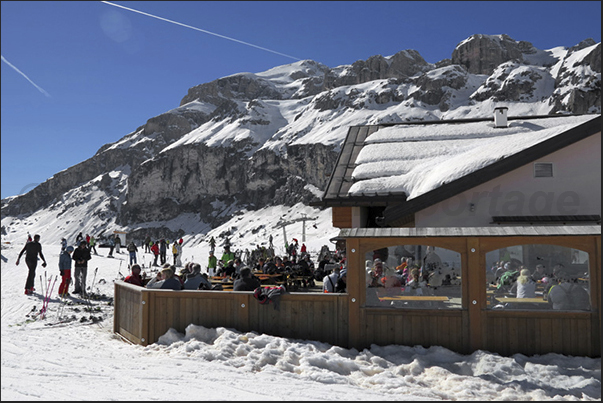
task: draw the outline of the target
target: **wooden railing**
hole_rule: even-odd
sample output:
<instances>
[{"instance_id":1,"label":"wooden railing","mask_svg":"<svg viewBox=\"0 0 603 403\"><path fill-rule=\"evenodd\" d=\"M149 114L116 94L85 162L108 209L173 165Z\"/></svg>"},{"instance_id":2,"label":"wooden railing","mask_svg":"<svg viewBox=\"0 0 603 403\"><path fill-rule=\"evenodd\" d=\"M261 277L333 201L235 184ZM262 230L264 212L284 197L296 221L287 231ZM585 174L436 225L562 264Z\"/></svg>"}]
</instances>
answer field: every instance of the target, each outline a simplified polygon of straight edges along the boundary
<instances>
[{"instance_id":1,"label":"wooden railing","mask_svg":"<svg viewBox=\"0 0 603 403\"><path fill-rule=\"evenodd\" d=\"M352 238L347 240L348 260L347 294L293 293L282 295L277 310L274 304L260 305L251 292L150 290L119 281L115 282L114 302L115 306L114 331L134 343L145 345L154 343L172 327L183 334L189 324L201 325L208 328L225 327L244 332L250 331L296 339L316 340L348 348L364 349L372 344L385 345L392 344L434 346L442 346L460 353L469 353L481 349L506 355L521 353L526 355L554 353L583 356L600 357L601 345L601 257L600 236L544 237L537 236L513 237L430 237L429 244L460 252L462 264L462 302L459 309L409 309L367 306L364 258L367 252L392 245L423 244L424 238ZM586 251L590 258L589 262L591 311L573 312L538 310L532 311L507 309L499 311L488 309L486 287L485 254L502 246L551 243Z\"/></svg>"},{"instance_id":2,"label":"wooden railing","mask_svg":"<svg viewBox=\"0 0 603 403\"><path fill-rule=\"evenodd\" d=\"M172 327L183 334L189 323L211 328L220 327L232 328L244 332L252 331L289 338L315 340L342 346L348 346L348 303L346 294L298 293L285 294L279 297L278 305L272 303L262 305L253 296L253 292L151 290L116 281L114 299L115 306L114 331L134 343L144 345L154 343Z\"/></svg>"}]
</instances>

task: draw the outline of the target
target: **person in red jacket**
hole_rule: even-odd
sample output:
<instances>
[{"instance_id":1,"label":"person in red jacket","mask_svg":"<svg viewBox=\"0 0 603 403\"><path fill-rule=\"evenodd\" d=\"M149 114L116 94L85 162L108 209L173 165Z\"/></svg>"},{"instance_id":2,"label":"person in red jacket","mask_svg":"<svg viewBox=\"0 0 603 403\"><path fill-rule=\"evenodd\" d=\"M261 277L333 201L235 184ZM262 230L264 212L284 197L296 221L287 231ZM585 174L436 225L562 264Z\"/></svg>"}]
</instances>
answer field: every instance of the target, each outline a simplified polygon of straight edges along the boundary
<instances>
[{"instance_id":1,"label":"person in red jacket","mask_svg":"<svg viewBox=\"0 0 603 403\"><path fill-rule=\"evenodd\" d=\"M158 242L156 242L150 247L151 251L154 255L154 259L153 266L158 266L157 262L159 255L159 246Z\"/></svg>"},{"instance_id":2,"label":"person in red jacket","mask_svg":"<svg viewBox=\"0 0 603 403\"><path fill-rule=\"evenodd\" d=\"M133 264L131 267L131 274L126 277L124 281L131 284L139 286L143 286L143 282L140 272L141 274L141 267L137 264Z\"/></svg>"}]
</instances>

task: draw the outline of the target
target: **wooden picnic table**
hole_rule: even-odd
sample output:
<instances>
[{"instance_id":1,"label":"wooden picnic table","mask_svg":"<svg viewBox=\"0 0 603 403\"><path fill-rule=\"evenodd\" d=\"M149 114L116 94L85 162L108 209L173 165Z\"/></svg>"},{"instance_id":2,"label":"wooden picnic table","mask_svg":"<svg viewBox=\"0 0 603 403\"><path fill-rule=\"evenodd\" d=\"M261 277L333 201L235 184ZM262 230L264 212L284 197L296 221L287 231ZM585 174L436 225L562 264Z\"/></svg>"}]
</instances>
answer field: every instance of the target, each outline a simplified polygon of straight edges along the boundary
<instances>
[{"instance_id":1,"label":"wooden picnic table","mask_svg":"<svg viewBox=\"0 0 603 403\"><path fill-rule=\"evenodd\" d=\"M379 301L436 301L445 302L450 300L447 296L420 296L398 295L400 296L379 297Z\"/></svg>"},{"instance_id":2,"label":"wooden picnic table","mask_svg":"<svg viewBox=\"0 0 603 403\"><path fill-rule=\"evenodd\" d=\"M224 278L219 276L214 276L209 278L209 281L213 284L231 285L231 287L234 283L234 281L229 279L225 277Z\"/></svg>"},{"instance_id":3,"label":"wooden picnic table","mask_svg":"<svg viewBox=\"0 0 603 403\"><path fill-rule=\"evenodd\" d=\"M271 278L282 277L284 273L268 274L260 272L253 272L253 275L259 278L260 279L266 279Z\"/></svg>"}]
</instances>

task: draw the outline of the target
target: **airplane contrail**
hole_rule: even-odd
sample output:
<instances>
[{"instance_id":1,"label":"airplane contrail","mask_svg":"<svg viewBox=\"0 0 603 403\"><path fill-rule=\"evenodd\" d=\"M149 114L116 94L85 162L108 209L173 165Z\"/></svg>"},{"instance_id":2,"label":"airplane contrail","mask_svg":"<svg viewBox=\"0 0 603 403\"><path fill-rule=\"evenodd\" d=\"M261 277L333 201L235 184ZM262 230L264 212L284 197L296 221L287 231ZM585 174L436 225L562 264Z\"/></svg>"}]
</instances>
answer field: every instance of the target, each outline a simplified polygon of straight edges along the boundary
<instances>
[{"instance_id":1,"label":"airplane contrail","mask_svg":"<svg viewBox=\"0 0 603 403\"><path fill-rule=\"evenodd\" d=\"M289 58L296 60L302 60L302 59L272 50L259 46L246 42L232 38L222 35L198 28L188 25L164 18L130 8L106 1L100 1L103 3L117 7L134 12L178 25L212 35L225 39L239 43L276 54Z\"/></svg>"},{"instance_id":2,"label":"airplane contrail","mask_svg":"<svg viewBox=\"0 0 603 403\"><path fill-rule=\"evenodd\" d=\"M8 62L4 56L0 56L2 61L8 65L10 67L20 74L32 84L36 88L43 94L48 97L51 97L49 93L35 83L25 74L16 67L9 62Z\"/></svg>"}]
</instances>

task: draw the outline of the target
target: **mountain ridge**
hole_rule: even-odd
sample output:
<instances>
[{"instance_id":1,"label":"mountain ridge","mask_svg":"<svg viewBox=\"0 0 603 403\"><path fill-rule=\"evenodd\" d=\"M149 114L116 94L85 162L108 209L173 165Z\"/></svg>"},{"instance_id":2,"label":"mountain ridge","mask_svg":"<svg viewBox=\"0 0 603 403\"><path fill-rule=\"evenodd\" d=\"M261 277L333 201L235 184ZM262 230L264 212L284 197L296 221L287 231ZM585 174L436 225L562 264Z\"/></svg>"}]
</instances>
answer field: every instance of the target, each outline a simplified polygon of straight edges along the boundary
<instances>
[{"instance_id":1,"label":"mountain ridge","mask_svg":"<svg viewBox=\"0 0 603 403\"><path fill-rule=\"evenodd\" d=\"M17 217L25 217L40 209L67 210L87 203L84 189L104 194L103 201L90 206L100 220L85 231L99 233L110 227L135 229L157 219L170 220L182 213L194 213L211 227L218 226L229 218L217 206L231 206L231 211L260 208L276 204L293 205L299 201L306 203L316 196L316 189L324 189L349 126L424 120L490 117L495 106L508 106L509 114L600 113L601 44L588 39L570 48L537 49L529 42L515 40L506 35L476 34L460 42L449 58L433 64L426 62L416 50L403 50L391 56L377 56L332 68L309 59L276 67L260 73L238 73L190 88L177 107L152 118L116 142L104 145L91 158L58 173L26 194L2 200L2 226L7 226Z\"/></svg>"}]
</instances>

